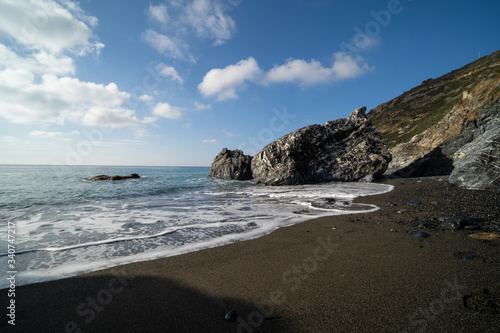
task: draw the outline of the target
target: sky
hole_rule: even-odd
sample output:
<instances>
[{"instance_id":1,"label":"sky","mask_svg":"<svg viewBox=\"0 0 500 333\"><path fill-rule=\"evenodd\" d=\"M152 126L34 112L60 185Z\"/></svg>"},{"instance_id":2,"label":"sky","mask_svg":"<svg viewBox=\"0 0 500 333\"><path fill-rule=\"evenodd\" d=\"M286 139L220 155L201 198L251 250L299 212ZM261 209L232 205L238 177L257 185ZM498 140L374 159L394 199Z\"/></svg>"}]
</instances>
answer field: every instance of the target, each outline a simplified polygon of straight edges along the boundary
<instances>
[{"instance_id":1,"label":"sky","mask_svg":"<svg viewBox=\"0 0 500 333\"><path fill-rule=\"evenodd\" d=\"M435 78L500 49L500 2L496 0L399 0L342 1L336 0L119 0L0 0L0 164L180 166L210 166L214 158L224 147L243 150L245 154L254 155L270 142L301 127L347 117L356 108L366 105L369 110L398 96L429 78Z\"/></svg>"}]
</instances>

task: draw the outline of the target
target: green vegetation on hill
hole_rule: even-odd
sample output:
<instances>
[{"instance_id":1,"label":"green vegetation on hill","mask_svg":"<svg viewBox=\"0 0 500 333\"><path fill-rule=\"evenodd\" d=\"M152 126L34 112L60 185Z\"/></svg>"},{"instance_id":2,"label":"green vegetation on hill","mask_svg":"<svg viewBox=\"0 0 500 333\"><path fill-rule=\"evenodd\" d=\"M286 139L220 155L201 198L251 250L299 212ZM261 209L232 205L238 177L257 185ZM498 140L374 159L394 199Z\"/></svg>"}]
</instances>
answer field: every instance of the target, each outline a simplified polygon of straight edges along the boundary
<instances>
[{"instance_id":1,"label":"green vegetation on hill","mask_svg":"<svg viewBox=\"0 0 500 333\"><path fill-rule=\"evenodd\" d=\"M400 143L407 142L414 136L421 133L441 120L462 98L464 91L471 91L480 83L490 79L495 85L487 94L486 98L500 96L500 50L481 58L461 68L435 79L427 79L420 85L385 103L378 106L369 112L368 116L391 148Z\"/></svg>"}]
</instances>

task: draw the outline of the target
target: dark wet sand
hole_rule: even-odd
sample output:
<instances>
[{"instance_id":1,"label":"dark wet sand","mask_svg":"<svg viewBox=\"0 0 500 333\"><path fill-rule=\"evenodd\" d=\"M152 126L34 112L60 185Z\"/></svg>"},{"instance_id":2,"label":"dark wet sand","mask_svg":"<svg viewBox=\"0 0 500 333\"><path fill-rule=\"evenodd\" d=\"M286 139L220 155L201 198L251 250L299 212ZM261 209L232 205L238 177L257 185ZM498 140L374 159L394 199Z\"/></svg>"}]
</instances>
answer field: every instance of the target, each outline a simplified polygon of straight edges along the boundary
<instances>
[{"instance_id":1,"label":"dark wet sand","mask_svg":"<svg viewBox=\"0 0 500 333\"><path fill-rule=\"evenodd\" d=\"M317 219L279 230L261 238L169 258L126 265L67 279L19 287L16 291L16 329L7 324L7 290L1 290L0 298L4 313L0 331L31 332L492 332L500 332L500 315L498 305L500 298L500 242L473 239L467 236L475 231L427 231L431 236L424 239L413 238L406 233L417 229L419 222L428 222L435 225L439 216L484 218L483 231L496 231L500 217L500 192L462 190L436 178L384 180L395 186L395 190L387 194L360 198L356 202L373 203L381 207L380 211L368 214L356 214ZM224 321L224 315L233 308L239 315L235 322ZM407 205L408 200L420 200L422 205ZM463 260L468 253L478 256L473 260Z\"/></svg>"}]
</instances>

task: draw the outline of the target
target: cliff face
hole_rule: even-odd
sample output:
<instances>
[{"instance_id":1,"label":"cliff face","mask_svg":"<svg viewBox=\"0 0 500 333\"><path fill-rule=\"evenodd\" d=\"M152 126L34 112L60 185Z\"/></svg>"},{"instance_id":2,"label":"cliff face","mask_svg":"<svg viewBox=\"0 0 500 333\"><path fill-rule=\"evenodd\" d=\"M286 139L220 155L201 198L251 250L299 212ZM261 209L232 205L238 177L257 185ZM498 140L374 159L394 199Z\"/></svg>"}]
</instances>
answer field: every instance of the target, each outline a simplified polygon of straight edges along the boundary
<instances>
[{"instance_id":1,"label":"cliff face","mask_svg":"<svg viewBox=\"0 0 500 333\"><path fill-rule=\"evenodd\" d=\"M400 96L371 110L368 116L387 142L393 158L389 168L395 171L406 167L411 163L417 161L432 152L446 140L460 133L463 124L477 117L481 108L486 104L491 103L500 97L500 51L491 54L436 79L425 80L422 84L404 93Z\"/></svg>"}]
</instances>

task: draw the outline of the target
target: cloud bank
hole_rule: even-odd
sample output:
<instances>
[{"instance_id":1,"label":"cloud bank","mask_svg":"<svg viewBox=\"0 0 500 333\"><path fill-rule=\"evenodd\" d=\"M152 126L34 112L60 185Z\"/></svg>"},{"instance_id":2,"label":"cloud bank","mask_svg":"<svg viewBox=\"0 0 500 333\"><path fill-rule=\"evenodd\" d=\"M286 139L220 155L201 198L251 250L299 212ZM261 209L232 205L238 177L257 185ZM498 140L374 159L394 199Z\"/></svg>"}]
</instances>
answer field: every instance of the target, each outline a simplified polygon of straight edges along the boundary
<instances>
[{"instance_id":1,"label":"cloud bank","mask_svg":"<svg viewBox=\"0 0 500 333\"><path fill-rule=\"evenodd\" d=\"M0 116L16 124L62 125L67 121L73 121L87 126L126 127L137 127L151 122L151 118L138 119L134 111L127 107L127 102L130 98L130 94L119 90L115 83L103 84L82 81L71 76L75 74L74 57L83 56L93 53L98 55L104 44L100 42L93 32L98 23L97 18L85 14L78 4L72 1L34 0L8 0L0 2L0 35L6 36L13 43L10 47L0 43Z\"/></svg>"},{"instance_id":2,"label":"cloud bank","mask_svg":"<svg viewBox=\"0 0 500 333\"><path fill-rule=\"evenodd\" d=\"M265 73L258 65L256 60L252 57L240 61L234 65L229 65L224 68L219 68L211 69L204 77L202 81L198 86L199 91L206 97L216 96L219 101L238 98L236 92L244 89L247 83L254 83L264 85L286 83L296 84L303 87L321 84L326 84L337 81L356 78L372 68L358 55L354 56L341 52L334 53L334 60L331 66L327 67L323 66L319 61L313 59L309 61L298 59L288 59L284 64L274 67Z\"/></svg>"}]
</instances>

